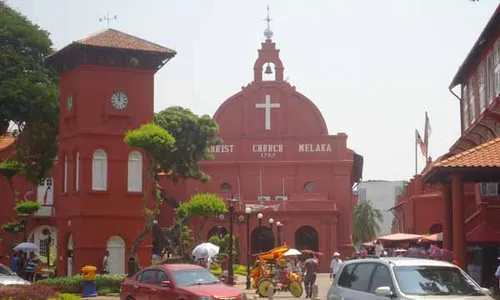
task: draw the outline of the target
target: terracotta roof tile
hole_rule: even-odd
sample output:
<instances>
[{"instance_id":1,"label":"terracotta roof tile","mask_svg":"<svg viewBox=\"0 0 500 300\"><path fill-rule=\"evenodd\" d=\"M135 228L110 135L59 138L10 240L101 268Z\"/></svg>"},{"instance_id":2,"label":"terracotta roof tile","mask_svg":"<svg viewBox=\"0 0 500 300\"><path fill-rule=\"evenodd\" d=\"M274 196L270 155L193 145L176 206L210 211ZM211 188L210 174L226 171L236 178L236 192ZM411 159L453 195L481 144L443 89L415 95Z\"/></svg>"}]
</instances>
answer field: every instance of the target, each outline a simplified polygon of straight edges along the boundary
<instances>
[{"instance_id":1,"label":"terracotta roof tile","mask_svg":"<svg viewBox=\"0 0 500 300\"><path fill-rule=\"evenodd\" d=\"M159 45L125 33L112 29L107 29L72 43L75 44L97 47L108 48L132 50L140 51L153 52L170 53L175 54L175 51L165 47Z\"/></svg>"},{"instance_id":2,"label":"terracotta roof tile","mask_svg":"<svg viewBox=\"0 0 500 300\"><path fill-rule=\"evenodd\" d=\"M500 167L500 137L490 141L455 155L437 162L432 166L436 168L473 167Z\"/></svg>"},{"instance_id":3,"label":"terracotta roof tile","mask_svg":"<svg viewBox=\"0 0 500 300\"><path fill-rule=\"evenodd\" d=\"M0 136L0 150L3 150L7 148L13 144L16 140L17 139L11 136Z\"/></svg>"}]
</instances>

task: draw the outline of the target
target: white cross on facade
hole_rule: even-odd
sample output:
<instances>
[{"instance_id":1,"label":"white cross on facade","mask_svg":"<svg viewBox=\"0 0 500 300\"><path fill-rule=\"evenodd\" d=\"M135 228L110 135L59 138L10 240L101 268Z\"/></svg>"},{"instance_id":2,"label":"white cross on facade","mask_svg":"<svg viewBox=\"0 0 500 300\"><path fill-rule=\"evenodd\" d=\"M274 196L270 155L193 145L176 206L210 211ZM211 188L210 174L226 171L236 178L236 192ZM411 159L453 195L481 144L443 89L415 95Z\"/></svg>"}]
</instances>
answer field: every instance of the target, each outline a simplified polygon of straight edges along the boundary
<instances>
[{"instance_id":1,"label":"white cross on facade","mask_svg":"<svg viewBox=\"0 0 500 300\"><path fill-rule=\"evenodd\" d=\"M274 108L278 108L280 107L280 103L271 103L271 96L266 94L265 99L265 103L259 103L255 104L256 109L257 108L264 108L265 110L265 130L271 130L271 109Z\"/></svg>"}]
</instances>

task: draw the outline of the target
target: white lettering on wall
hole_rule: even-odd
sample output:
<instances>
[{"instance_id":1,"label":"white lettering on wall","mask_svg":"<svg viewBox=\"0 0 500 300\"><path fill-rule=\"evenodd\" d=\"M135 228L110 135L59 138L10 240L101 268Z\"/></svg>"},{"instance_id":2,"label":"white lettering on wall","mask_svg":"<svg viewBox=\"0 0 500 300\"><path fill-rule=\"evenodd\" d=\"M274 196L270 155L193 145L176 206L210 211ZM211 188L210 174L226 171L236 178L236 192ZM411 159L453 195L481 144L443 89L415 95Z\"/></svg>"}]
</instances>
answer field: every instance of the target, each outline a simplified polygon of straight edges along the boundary
<instances>
[{"instance_id":1,"label":"white lettering on wall","mask_svg":"<svg viewBox=\"0 0 500 300\"><path fill-rule=\"evenodd\" d=\"M233 153L234 149L234 145L212 145L208 150L208 152L213 154L226 153Z\"/></svg>"},{"instance_id":2,"label":"white lettering on wall","mask_svg":"<svg viewBox=\"0 0 500 300\"><path fill-rule=\"evenodd\" d=\"M298 151L299 152L332 152L331 145L329 144L299 144Z\"/></svg>"},{"instance_id":3,"label":"white lettering on wall","mask_svg":"<svg viewBox=\"0 0 500 300\"><path fill-rule=\"evenodd\" d=\"M282 153L283 151L283 144L256 144L252 146L252 152L256 153L260 153L261 158L273 158L277 156L277 153Z\"/></svg>"}]
</instances>

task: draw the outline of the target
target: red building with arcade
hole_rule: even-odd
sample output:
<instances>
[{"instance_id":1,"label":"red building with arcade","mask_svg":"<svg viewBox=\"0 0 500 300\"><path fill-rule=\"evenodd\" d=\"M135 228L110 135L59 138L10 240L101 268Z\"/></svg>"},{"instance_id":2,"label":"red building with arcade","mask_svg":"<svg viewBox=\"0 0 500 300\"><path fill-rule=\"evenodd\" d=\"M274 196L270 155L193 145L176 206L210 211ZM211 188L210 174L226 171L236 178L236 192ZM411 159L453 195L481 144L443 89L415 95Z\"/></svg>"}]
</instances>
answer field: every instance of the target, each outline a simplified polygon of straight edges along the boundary
<instances>
[{"instance_id":1,"label":"red building with arcade","mask_svg":"<svg viewBox=\"0 0 500 300\"><path fill-rule=\"evenodd\" d=\"M29 240L40 245L40 254L52 253L60 275L79 273L83 265L101 266L105 249L110 251L111 273L125 273L130 245L142 226L143 220L140 209L141 197L146 187L143 154L128 147L123 141L124 132L151 121L153 117L154 73L175 55L174 51L115 30L109 29L70 44L49 57L47 62L60 73L60 130L58 156L49 177L36 186L31 186L22 178L15 178L15 189L30 199L37 199L44 207L28 221ZM165 183L165 187L173 198L183 202L198 192L216 193L224 199L233 198L237 200L235 234L240 237L242 254L250 246L253 253L267 250L280 243L301 249L309 249L326 253L321 262L321 271L327 271L332 253L338 251L345 255L352 254L352 213L357 199L352 192L353 185L361 179L362 157L347 148L347 134L329 135L326 124L318 108L284 79L284 68L269 28L254 66L254 80L222 104L214 116L220 126L219 135L225 143L211 149L216 159L202 162L203 169L212 177L211 182L181 181L177 184ZM228 231L228 217L223 215L211 220L201 235L207 239L214 233ZM8 192L0 196L0 222L8 222L12 217L13 194ZM152 246L150 238L141 245L138 256L143 266L151 261ZM1 137L0 146L2 159L12 154L13 137ZM246 228L243 224L245 207L251 207L251 245L246 244ZM159 219L160 226L168 226L172 219L172 208L165 205ZM48 246L42 229L49 229L55 242ZM10 191L7 181L0 177L0 189ZM6 245L12 240L4 233ZM263 219L256 218L261 212Z\"/></svg>"},{"instance_id":2,"label":"red building with arcade","mask_svg":"<svg viewBox=\"0 0 500 300\"><path fill-rule=\"evenodd\" d=\"M495 280L493 275L500 255L499 245L500 241L500 221L497 216L500 211L499 201L500 161L500 9L499 5L453 79L449 88L459 101L461 122L461 136L451 148L449 152L435 161L428 164L422 174L416 176L409 182L405 194L399 198L393 210L396 216L393 226L393 232L402 232L422 234L443 232L443 246L454 251L456 258L462 267L468 268L478 265L481 269L480 281L484 284L492 284ZM460 85L460 93L456 94L453 89Z\"/></svg>"}]
</instances>

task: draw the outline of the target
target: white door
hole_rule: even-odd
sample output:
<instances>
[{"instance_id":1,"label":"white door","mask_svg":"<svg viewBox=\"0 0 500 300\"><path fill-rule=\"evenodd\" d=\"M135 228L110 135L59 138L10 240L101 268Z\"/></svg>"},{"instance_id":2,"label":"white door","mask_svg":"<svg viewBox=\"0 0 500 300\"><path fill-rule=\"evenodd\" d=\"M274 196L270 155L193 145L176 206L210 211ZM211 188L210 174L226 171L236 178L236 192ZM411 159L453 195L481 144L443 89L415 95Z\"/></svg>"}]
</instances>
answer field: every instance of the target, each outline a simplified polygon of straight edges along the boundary
<instances>
[{"instance_id":1,"label":"white door","mask_svg":"<svg viewBox=\"0 0 500 300\"><path fill-rule=\"evenodd\" d=\"M73 241L73 237L71 234L69 237L67 250L68 250L66 254L67 260L67 276L72 276L73 274L73 257L72 257L74 249ZM70 258L68 254L71 250L72 254Z\"/></svg>"},{"instance_id":2,"label":"white door","mask_svg":"<svg viewBox=\"0 0 500 300\"><path fill-rule=\"evenodd\" d=\"M125 274L125 242L121 237L117 236L112 236L114 237L109 238L107 244L107 249L110 255L108 259L109 269L110 274Z\"/></svg>"}]
</instances>

